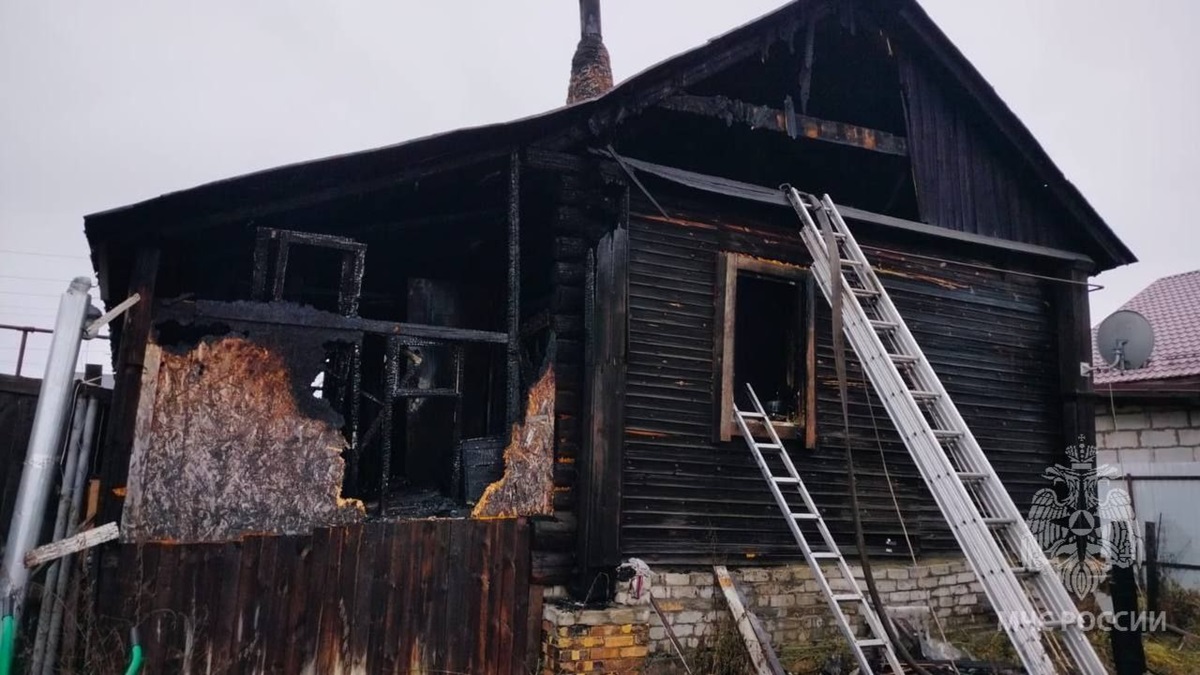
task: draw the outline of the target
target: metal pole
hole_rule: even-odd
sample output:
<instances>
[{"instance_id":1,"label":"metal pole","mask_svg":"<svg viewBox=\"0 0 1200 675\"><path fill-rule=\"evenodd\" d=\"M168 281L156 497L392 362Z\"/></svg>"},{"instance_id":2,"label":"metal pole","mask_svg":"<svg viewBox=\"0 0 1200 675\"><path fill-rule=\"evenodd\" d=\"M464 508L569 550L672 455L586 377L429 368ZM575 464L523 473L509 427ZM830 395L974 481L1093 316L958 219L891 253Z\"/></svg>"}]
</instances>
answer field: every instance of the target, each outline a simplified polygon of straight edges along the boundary
<instances>
[{"instance_id":1,"label":"metal pole","mask_svg":"<svg viewBox=\"0 0 1200 675\"><path fill-rule=\"evenodd\" d=\"M21 331L21 336L17 359L15 375L20 377L23 366L29 332L27 331Z\"/></svg>"},{"instance_id":2,"label":"metal pole","mask_svg":"<svg viewBox=\"0 0 1200 675\"><path fill-rule=\"evenodd\" d=\"M76 361L78 356L89 300L90 280L85 277L76 277L60 300L57 318L40 391L0 573L0 600L7 600L15 621L18 625L26 596L29 573L24 564L24 555L37 545L46 508L46 503L53 482L57 451L62 445L65 424L70 407Z\"/></svg>"},{"instance_id":3,"label":"metal pole","mask_svg":"<svg viewBox=\"0 0 1200 675\"><path fill-rule=\"evenodd\" d=\"M71 429L66 449L66 460L60 484L58 504L51 541L57 541L63 538L67 528L67 518L70 505L73 481L84 425L87 403L81 396L75 398ZM56 560L50 566L45 576L43 586L33 652L30 662L30 672L35 673L40 672L50 624L51 611L55 604L53 595L61 569L61 560Z\"/></svg>"},{"instance_id":4,"label":"metal pole","mask_svg":"<svg viewBox=\"0 0 1200 675\"><path fill-rule=\"evenodd\" d=\"M87 478L94 444L99 404L95 395L91 394L86 398L87 405L84 427L74 473L64 475L64 483L71 481L71 502L64 537L71 537L78 533L80 525L79 519L83 496L86 491ZM56 586L51 597L53 603L47 640L43 657L41 675L52 675L55 669L62 632L62 627L69 582L72 570L72 556L68 555L59 560L59 569Z\"/></svg>"}]
</instances>

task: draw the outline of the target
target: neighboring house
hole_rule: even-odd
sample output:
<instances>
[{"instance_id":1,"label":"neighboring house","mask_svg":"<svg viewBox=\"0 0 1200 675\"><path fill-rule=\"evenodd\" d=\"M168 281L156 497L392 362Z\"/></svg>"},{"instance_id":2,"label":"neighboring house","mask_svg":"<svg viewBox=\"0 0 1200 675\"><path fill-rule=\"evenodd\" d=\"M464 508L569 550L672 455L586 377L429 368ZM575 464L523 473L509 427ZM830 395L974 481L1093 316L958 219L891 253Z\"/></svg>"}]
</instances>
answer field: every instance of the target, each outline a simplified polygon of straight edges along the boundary
<instances>
[{"instance_id":1,"label":"neighboring house","mask_svg":"<svg viewBox=\"0 0 1200 675\"><path fill-rule=\"evenodd\" d=\"M783 182L838 200L899 308L1019 505L1027 505L1071 440L1092 434L1093 397L1077 366L1089 350L1087 277L1136 260L995 93L913 0L890 3L800 0L610 88L596 2L582 2L584 34L573 67L572 104L542 115L249 174L86 217L86 230L107 305L138 291L143 299L114 332L117 381L104 466L106 513L121 518L127 542L230 542L252 533L306 534L367 519L530 517L533 533L491 552L529 560L530 607L563 594L601 604L616 593L615 566L631 557L692 574L667 575L667 583L685 587L671 609L689 646L697 643L714 616L686 604L712 595L710 564L740 565L753 602L778 608L768 628L778 640L797 639L814 604L795 600L796 586L757 587L800 558L765 485L730 420L747 382L770 399L790 452L842 543L853 541L845 474L858 475L867 545L873 556L905 560L907 536L925 562L961 555L935 504L851 355L850 431L855 465L845 465L828 306L814 290L796 216L776 188ZM938 606L970 614L980 603L957 563L933 568L962 598ZM410 557L458 555L447 540L374 560L404 566ZM903 579L893 599L930 601L930 589Z\"/></svg>"},{"instance_id":2,"label":"neighboring house","mask_svg":"<svg viewBox=\"0 0 1200 675\"><path fill-rule=\"evenodd\" d=\"M1144 368L1123 371L1107 368L1098 353L1093 354L1095 388L1097 393L1097 445L1100 463L1186 463L1200 460L1200 270L1159 278L1119 309L1137 311L1148 320L1154 332L1154 349Z\"/></svg>"},{"instance_id":3,"label":"neighboring house","mask_svg":"<svg viewBox=\"0 0 1200 675\"><path fill-rule=\"evenodd\" d=\"M1159 278L1120 308L1141 313L1152 326L1155 342L1153 352L1145 367L1124 372L1105 368L1098 352L1093 355L1097 401L1097 464L1114 466L1118 474L1111 485L1130 490L1138 521L1158 525L1160 562L1171 574L1193 587L1200 587L1200 529L1195 518L1195 504L1200 484L1200 270Z\"/></svg>"}]
</instances>

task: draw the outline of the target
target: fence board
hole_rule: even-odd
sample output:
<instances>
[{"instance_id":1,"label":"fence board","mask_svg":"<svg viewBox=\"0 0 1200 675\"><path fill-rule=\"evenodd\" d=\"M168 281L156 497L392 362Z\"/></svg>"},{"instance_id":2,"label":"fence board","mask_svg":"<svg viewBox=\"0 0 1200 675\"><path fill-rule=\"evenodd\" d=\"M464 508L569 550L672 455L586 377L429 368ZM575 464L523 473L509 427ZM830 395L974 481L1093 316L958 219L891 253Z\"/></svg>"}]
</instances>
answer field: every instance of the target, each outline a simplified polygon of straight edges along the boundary
<instances>
[{"instance_id":1,"label":"fence board","mask_svg":"<svg viewBox=\"0 0 1200 675\"><path fill-rule=\"evenodd\" d=\"M381 673L452 672L480 675L523 673L527 647L530 548L529 524L523 520L432 520L371 524L322 529L308 536L256 536L228 544L111 544L105 554L123 564L105 567L99 579L97 616L105 617L105 630L127 635L130 627L138 626L149 672L326 673L359 672ZM114 651L96 662L121 665L124 646L98 640L91 648Z\"/></svg>"}]
</instances>

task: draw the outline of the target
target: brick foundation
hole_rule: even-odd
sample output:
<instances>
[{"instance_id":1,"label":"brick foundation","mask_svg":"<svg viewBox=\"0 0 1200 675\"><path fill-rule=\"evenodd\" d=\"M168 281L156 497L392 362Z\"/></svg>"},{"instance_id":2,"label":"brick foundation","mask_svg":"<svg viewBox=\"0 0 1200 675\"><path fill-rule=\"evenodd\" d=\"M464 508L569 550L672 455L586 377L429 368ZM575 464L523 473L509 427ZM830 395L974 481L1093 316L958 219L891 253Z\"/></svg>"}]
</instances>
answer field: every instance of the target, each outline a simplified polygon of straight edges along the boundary
<instances>
[{"instance_id":1,"label":"brick foundation","mask_svg":"<svg viewBox=\"0 0 1200 675\"><path fill-rule=\"evenodd\" d=\"M604 609L576 609L548 604L543 609L542 675L557 675L561 673L595 673L631 675L641 675L648 651L649 609L629 607L615 607Z\"/></svg>"},{"instance_id":2,"label":"brick foundation","mask_svg":"<svg viewBox=\"0 0 1200 675\"><path fill-rule=\"evenodd\" d=\"M730 572L749 609L755 613L776 646L783 646L841 637L807 564L764 568L733 568ZM875 561L872 566L878 588L887 607L927 607L940 618L974 619L991 616L991 611L973 572L963 558L940 561L926 561L916 566ZM687 648L703 648L706 640L729 615L725 602L716 589L712 571L674 572L656 570L651 580L651 591L680 641ZM661 622L651 611L649 636L651 653L674 653ZM836 592L850 590L847 582L831 578L831 585ZM850 565L857 579L862 580L861 567ZM624 592L617 600L632 602Z\"/></svg>"},{"instance_id":3,"label":"brick foundation","mask_svg":"<svg viewBox=\"0 0 1200 675\"><path fill-rule=\"evenodd\" d=\"M543 675L563 673L632 673L669 672L676 659L665 628L645 596L636 599L628 588L618 593L614 607L602 610L573 610L550 599L564 595L558 589L548 590L543 619ZM839 644L841 637L807 565L732 568L730 572L749 609L755 613L778 650L828 640ZM880 561L873 564L877 586L888 608L927 608L948 630L951 619L957 627L964 621L993 621L993 614L966 560L961 559L927 560L916 566ZM710 648L721 630L732 630L731 616L711 571L674 571L658 567L644 583L659 605L685 651ZM847 582L831 578L834 591L848 590ZM861 567L850 565L857 579L861 580Z\"/></svg>"}]
</instances>

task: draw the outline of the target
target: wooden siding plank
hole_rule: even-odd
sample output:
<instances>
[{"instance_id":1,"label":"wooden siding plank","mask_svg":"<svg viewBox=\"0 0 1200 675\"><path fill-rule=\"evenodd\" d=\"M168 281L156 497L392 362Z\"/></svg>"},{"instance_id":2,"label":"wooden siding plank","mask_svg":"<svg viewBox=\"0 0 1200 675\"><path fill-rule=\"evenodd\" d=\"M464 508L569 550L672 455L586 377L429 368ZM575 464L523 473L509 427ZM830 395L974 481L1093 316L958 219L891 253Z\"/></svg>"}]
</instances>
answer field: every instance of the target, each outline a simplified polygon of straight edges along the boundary
<instances>
[{"instance_id":1,"label":"wooden siding plank","mask_svg":"<svg viewBox=\"0 0 1200 675\"><path fill-rule=\"evenodd\" d=\"M721 358L712 335L719 330L717 255L709 242L720 236L720 226L702 243L679 233L686 228L665 222L635 219L631 225L631 277L627 414L621 553L663 562L699 564L717 555L743 560L792 559L797 555L754 467L739 444L712 443L714 400L718 395ZM905 254L902 246L888 241L884 252L873 239L864 243L870 257L885 270L880 276L1018 503L1026 503L1041 480L1028 467L1048 465L1057 449L1057 374L1052 299L1046 283L1029 278L942 263ZM881 405L863 390L859 366L851 354L851 429L864 503L873 504L867 525L868 543L882 554L884 540L902 537L890 490L895 489L918 551L958 550ZM712 331L668 328L662 317L676 318L669 292L645 293L639 289L665 270L651 269L652 260L711 260L711 273L704 278L673 274L669 291L690 286L685 306L705 292L713 297ZM802 440L791 453L843 541L850 530L846 502L844 460ZM822 438L840 438L840 428L827 413L838 408L830 340L829 307L818 299L806 330L818 337L809 356L815 373L813 430ZM876 426L892 479L891 489L883 475ZM920 254L948 258L954 254L923 247ZM891 546L893 555L907 555L907 550ZM783 258L802 267L804 258ZM696 349L701 338L710 350Z\"/></svg>"}]
</instances>

